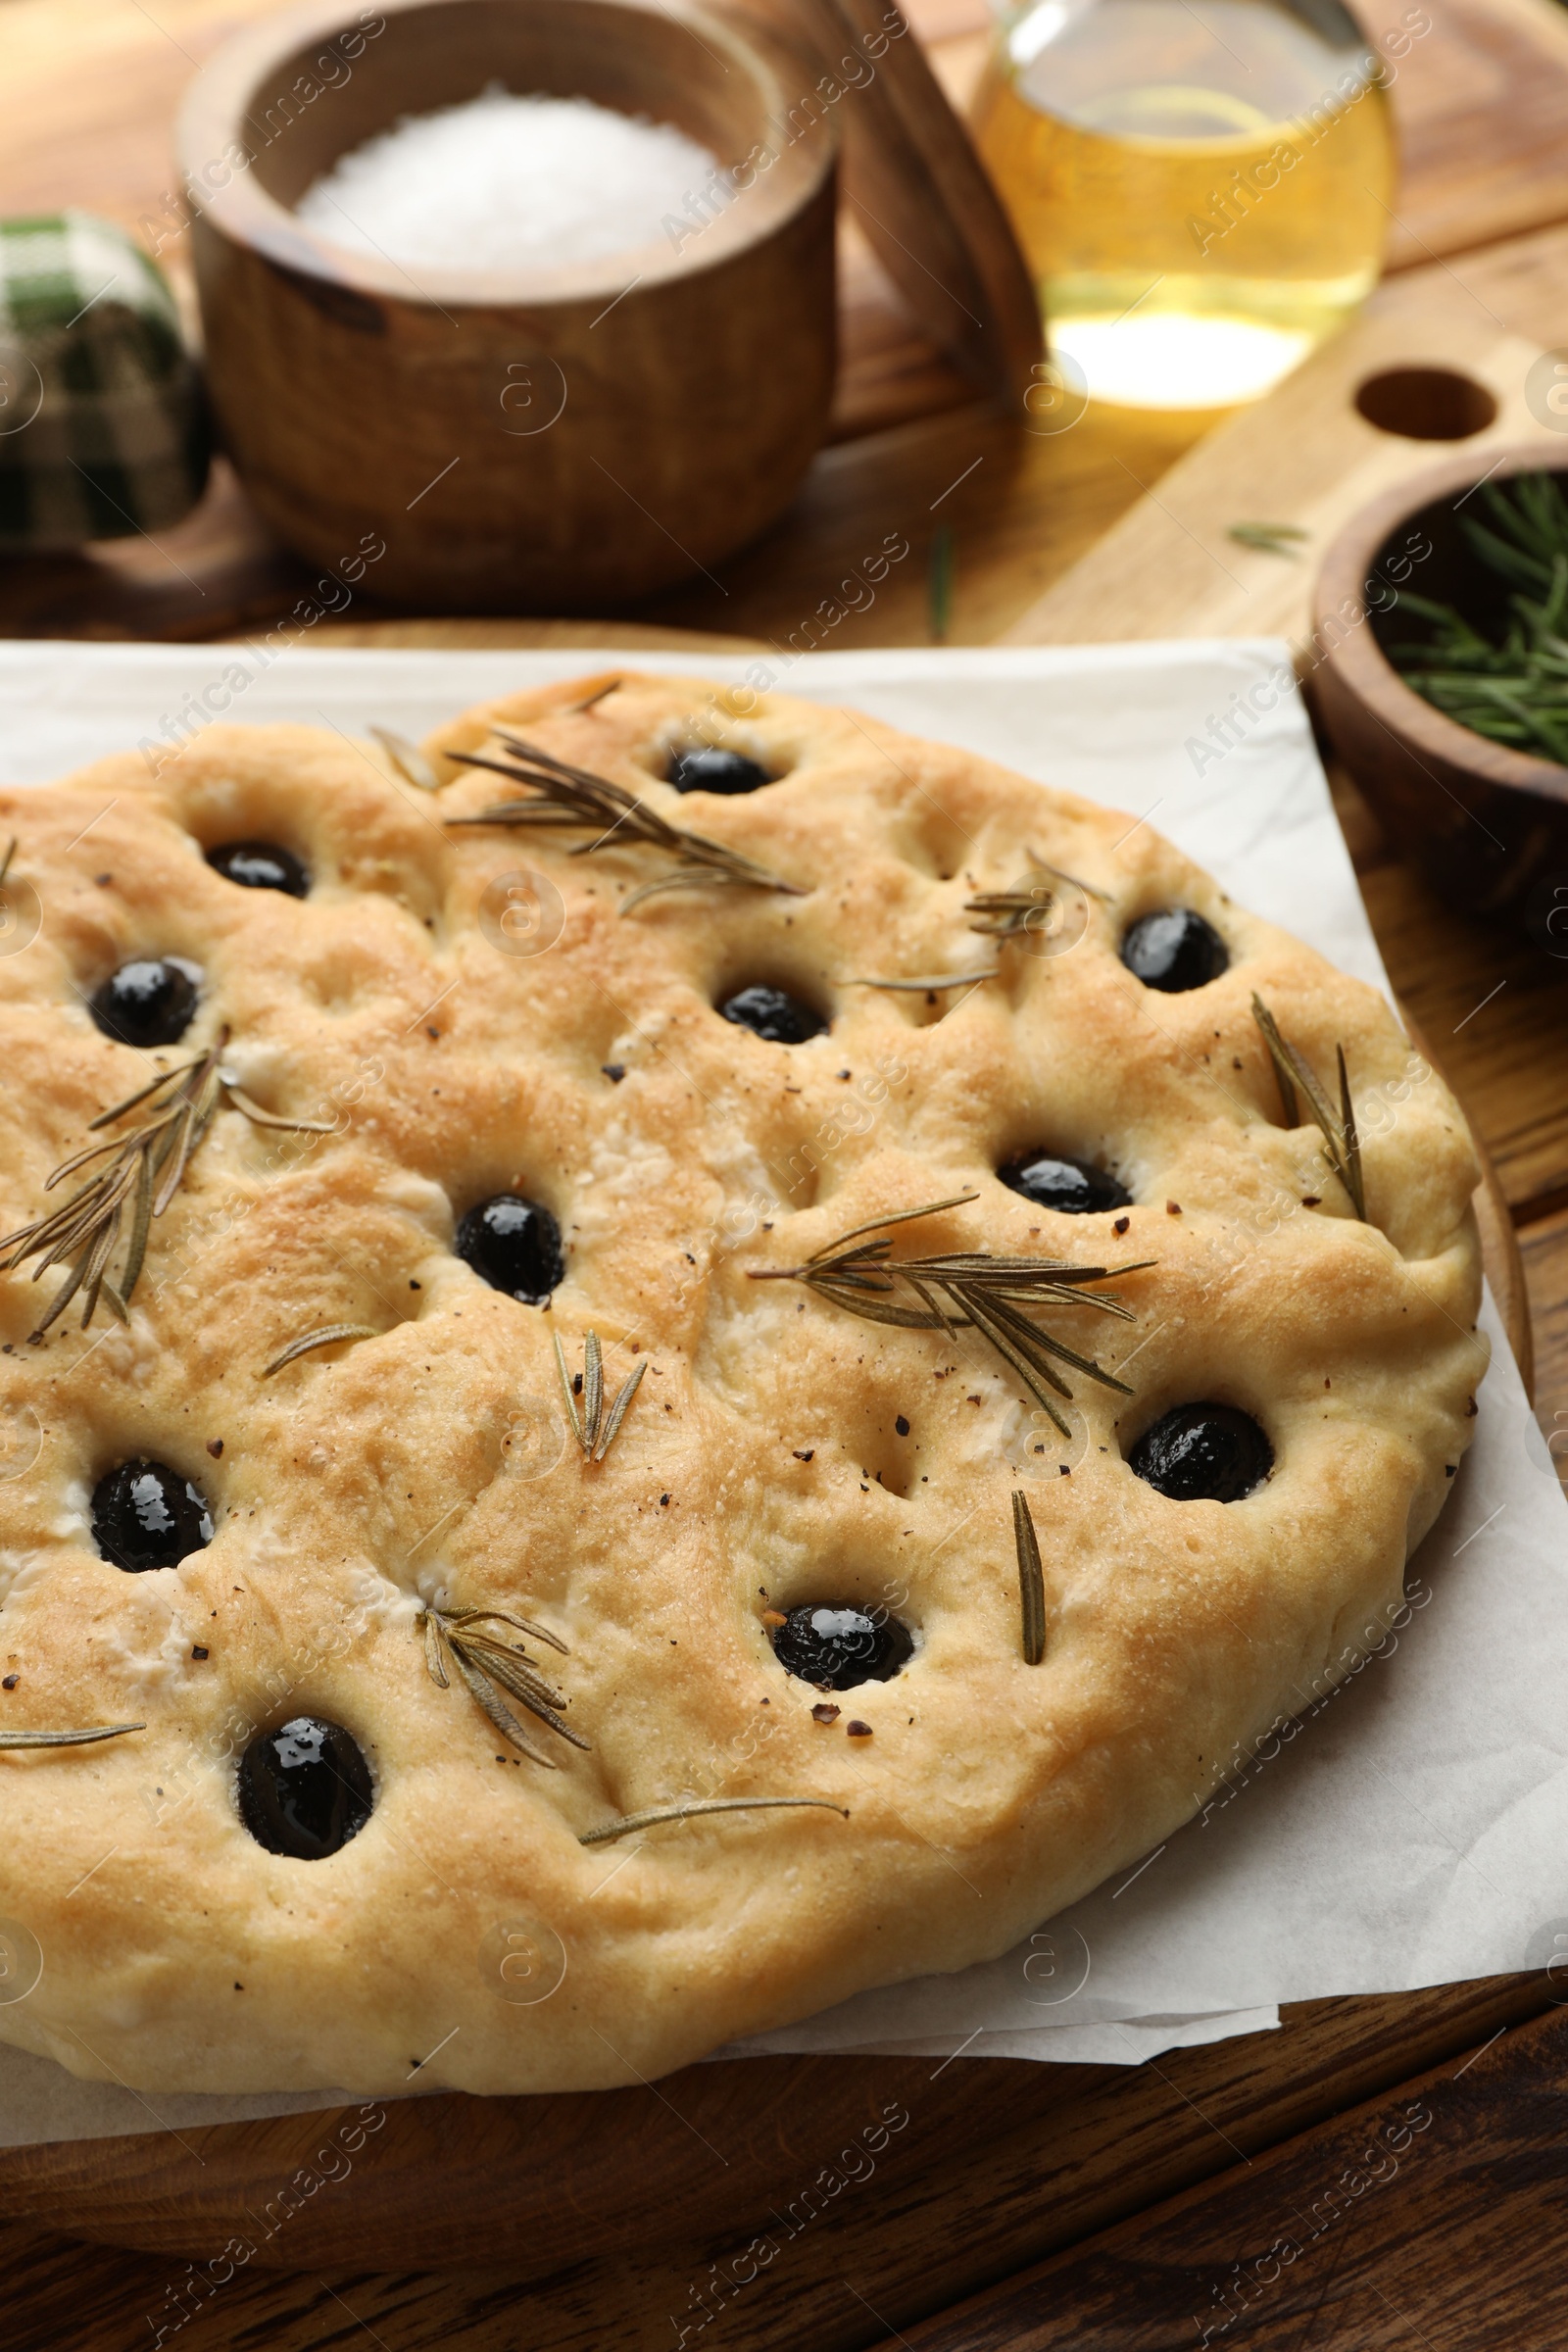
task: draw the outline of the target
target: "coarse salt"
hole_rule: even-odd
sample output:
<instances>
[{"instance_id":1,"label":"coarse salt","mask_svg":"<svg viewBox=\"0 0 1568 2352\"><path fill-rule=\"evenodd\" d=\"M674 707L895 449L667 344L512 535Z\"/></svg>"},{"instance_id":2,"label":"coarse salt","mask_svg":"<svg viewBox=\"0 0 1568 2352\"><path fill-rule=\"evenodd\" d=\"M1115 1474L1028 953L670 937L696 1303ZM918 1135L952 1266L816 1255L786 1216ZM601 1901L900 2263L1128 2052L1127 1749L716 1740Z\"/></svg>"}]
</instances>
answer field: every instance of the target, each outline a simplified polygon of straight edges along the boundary
<instances>
[{"instance_id":1,"label":"coarse salt","mask_svg":"<svg viewBox=\"0 0 1568 2352\"><path fill-rule=\"evenodd\" d=\"M717 159L673 125L628 117L582 98L511 95L495 85L470 101L426 115L410 117L345 155L308 190L295 209L306 226L336 244L417 269L527 270L599 260L656 239L667 214L685 215L688 199L712 180Z\"/></svg>"}]
</instances>

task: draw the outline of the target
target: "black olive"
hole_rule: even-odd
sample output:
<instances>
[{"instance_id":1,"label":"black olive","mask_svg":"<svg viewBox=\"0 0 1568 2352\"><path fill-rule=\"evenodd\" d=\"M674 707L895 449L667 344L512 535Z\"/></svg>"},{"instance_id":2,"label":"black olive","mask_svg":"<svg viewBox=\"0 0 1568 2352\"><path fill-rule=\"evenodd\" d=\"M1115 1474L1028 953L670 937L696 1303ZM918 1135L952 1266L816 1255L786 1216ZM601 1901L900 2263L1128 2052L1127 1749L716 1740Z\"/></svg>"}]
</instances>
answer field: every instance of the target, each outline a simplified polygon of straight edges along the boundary
<instances>
[{"instance_id":1,"label":"black olive","mask_svg":"<svg viewBox=\"0 0 1568 2352\"><path fill-rule=\"evenodd\" d=\"M672 753L666 770L666 780L682 793L698 790L728 797L749 793L774 780L758 762L733 749L701 746Z\"/></svg>"},{"instance_id":2,"label":"black olive","mask_svg":"<svg viewBox=\"0 0 1568 2352\"><path fill-rule=\"evenodd\" d=\"M243 1753L238 1772L238 1806L247 1831L268 1851L305 1860L322 1859L341 1849L363 1827L372 1810L373 1794L368 1764L354 1740L341 1726L320 1718L304 1715L255 1739Z\"/></svg>"},{"instance_id":3,"label":"black olive","mask_svg":"<svg viewBox=\"0 0 1568 2352\"><path fill-rule=\"evenodd\" d=\"M1161 1417L1139 1439L1128 1458L1131 1469L1164 1495L1173 1500L1212 1499L1225 1503L1237 1501L1256 1489L1269 1474L1274 1459L1269 1440L1253 1418L1233 1407L1208 1401L1178 1406Z\"/></svg>"},{"instance_id":4,"label":"black olive","mask_svg":"<svg viewBox=\"0 0 1568 2352\"><path fill-rule=\"evenodd\" d=\"M1011 1162L998 1170L1000 1181L1035 1204L1063 1213L1092 1213L1131 1205L1131 1196L1115 1177L1095 1165L1040 1152Z\"/></svg>"},{"instance_id":5,"label":"black olive","mask_svg":"<svg viewBox=\"0 0 1568 2352\"><path fill-rule=\"evenodd\" d=\"M1146 986L1166 993L1183 993L1205 985L1222 975L1229 967L1229 952L1223 939L1205 919L1188 907L1152 912L1132 923L1122 942L1121 956L1125 966Z\"/></svg>"},{"instance_id":6,"label":"black olive","mask_svg":"<svg viewBox=\"0 0 1568 2352\"><path fill-rule=\"evenodd\" d=\"M457 1252L489 1285L530 1304L541 1304L564 1278L564 1266L559 1223L547 1207L511 1194L500 1194L472 1206L459 1222L455 1245Z\"/></svg>"},{"instance_id":7,"label":"black olive","mask_svg":"<svg viewBox=\"0 0 1568 2352\"><path fill-rule=\"evenodd\" d=\"M843 1690L873 1681L888 1681L900 1672L912 1653L912 1638L901 1622L879 1609L870 1612L854 1604L801 1604L788 1611L785 1624L773 1632L774 1654L790 1675L823 1689Z\"/></svg>"},{"instance_id":8,"label":"black olive","mask_svg":"<svg viewBox=\"0 0 1568 2352\"><path fill-rule=\"evenodd\" d=\"M308 893L311 881L307 869L294 854L276 845L255 841L240 841L207 852L207 861L214 870L243 888L274 890L302 900Z\"/></svg>"},{"instance_id":9,"label":"black olive","mask_svg":"<svg viewBox=\"0 0 1568 2352\"><path fill-rule=\"evenodd\" d=\"M102 1555L129 1573L172 1567L212 1542L215 1524L201 1490L168 1466L145 1458L124 1462L100 1480L92 1495L92 1533Z\"/></svg>"},{"instance_id":10,"label":"black olive","mask_svg":"<svg viewBox=\"0 0 1568 2352\"><path fill-rule=\"evenodd\" d=\"M183 1034L196 1010L198 992L195 967L175 958L135 958L121 965L95 992L88 1008L99 1029L113 1040L142 1049L174 1044Z\"/></svg>"},{"instance_id":11,"label":"black olive","mask_svg":"<svg viewBox=\"0 0 1568 2352\"><path fill-rule=\"evenodd\" d=\"M765 1041L791 1045L803 1043L822 1033L828 1024L818 1012L784 991L761 983L744 988L717 1006L725 1020L749 1028Z\"/></svg>"}]
</instances>

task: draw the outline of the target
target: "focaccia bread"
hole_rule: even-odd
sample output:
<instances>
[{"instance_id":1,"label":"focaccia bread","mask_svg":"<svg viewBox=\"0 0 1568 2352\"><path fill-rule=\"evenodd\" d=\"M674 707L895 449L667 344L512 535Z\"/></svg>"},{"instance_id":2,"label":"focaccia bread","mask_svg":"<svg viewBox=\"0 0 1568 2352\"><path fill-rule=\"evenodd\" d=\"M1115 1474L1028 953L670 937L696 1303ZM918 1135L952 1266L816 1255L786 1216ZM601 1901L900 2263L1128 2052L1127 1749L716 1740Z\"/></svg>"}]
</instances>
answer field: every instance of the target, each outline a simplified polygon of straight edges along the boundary
<instances>
[{"instance_id":1,"label":"focaccia bread","mask_svg":"<svg viewBox=\"0 0 1568 2352\"><path fill-rule=\"evenodd\" d=\"M302 727L215 725L163 759L111 758L58 786L0 795L10 929L0 944L0 1737L102 1731L101 1740L0 1753L0 1919L11 1974L0 2036L143 2089L565 2090L645 2079L873 1985L993 1957L1189 1818L1252 1740L1325 1690L1375 1643L1470 1437L1481 1369L1475 1157L1458 1108L1376 994L1238 906L1149 827L851 712L680 680L621 675L525 693L461 718L417 755Z\"/></svg>"}]
</instances>

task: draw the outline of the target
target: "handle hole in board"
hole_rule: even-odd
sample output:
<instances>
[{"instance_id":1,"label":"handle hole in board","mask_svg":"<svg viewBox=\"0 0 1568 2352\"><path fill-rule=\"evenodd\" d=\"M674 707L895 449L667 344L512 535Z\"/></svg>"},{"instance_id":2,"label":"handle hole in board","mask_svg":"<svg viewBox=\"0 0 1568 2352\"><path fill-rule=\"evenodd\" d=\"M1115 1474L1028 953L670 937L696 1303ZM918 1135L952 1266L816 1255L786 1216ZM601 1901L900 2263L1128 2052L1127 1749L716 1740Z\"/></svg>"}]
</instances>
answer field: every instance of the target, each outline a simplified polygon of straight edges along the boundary
<instances>
[{"instance_id":1,"label":"handle hole in board","mask_svg":"<svg viewBox=\"0 0 1568 2352\"><path fill-rule=\"evenodd\" d=\"M1354 407L1365 419L1381 432L1418 440L1458 442L1491 426L1497 414L1497 402L1484 385L1457 370L1428 366L1396 368L1379 372L1362 382L1354 396Z\"/></svg>"}]
</instances>

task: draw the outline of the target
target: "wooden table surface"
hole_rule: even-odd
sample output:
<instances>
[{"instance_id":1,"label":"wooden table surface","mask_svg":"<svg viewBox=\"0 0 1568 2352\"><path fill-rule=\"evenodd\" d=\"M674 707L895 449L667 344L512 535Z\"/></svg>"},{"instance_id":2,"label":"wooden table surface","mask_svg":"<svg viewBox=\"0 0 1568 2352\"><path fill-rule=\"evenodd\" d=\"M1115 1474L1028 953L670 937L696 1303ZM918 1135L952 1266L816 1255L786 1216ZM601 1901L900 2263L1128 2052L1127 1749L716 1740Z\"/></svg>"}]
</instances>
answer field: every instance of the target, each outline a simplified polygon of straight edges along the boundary
<instances>
[{"instance_id":1,"label":"wooden table surface","mask_svg":"<svg viewBox=\"0 0 1568 2352\"><path fill-rule=\"evenodd\" d=\"M473 2266L439 2276L239 2271L203 2291L182 2263L70 2242L32 2221L0 2223L0 2335L7 2347L117 2352L177 2339L192 2352L377 2344L386 2352L585 2352L630 2348L913 2345L930 2352L1134 2352L1223 2341L1254 2352L1568 2345L1559 2279L1567 2259L1568 2025L1554 1984L1542 1973L1406 1995L1299 2005L1277 2034L1175 2053L1138 2069L857 2060L868 2117L891 2094L910 2119L869 2179L848 2180L802 2098L763 2136L801 2183L833 2182L808 2229L774 2228L750 2279L738 2246L691 2240L677 2212L657 2257L607 2241L602 2261L522 2282ZM1225 420L1090 412L1071 432L1039 438L974 401L852 238L846 241L846 356L834 434L784 524L707 582L614 615L621 641L665 642L669 630L835 646L930 643L929 559L943 523L956 553L950 641L983 644L1018 627L1054 589L1046 634L1073 634L1071 566L1128 517L1085 578L1082 606L1109 635L1122 590L1144 635L1154 627L1139 532L1159 477ZM1375 929L1396 989L1440 1057L1492 1153L1522 1250L1535 1321L1538 1420L1568 1462L1568 963L1445 912L1390 852L1352 784L1336 773L1334 787ZM1386 301L1501 267L1485 249L1568 221L1568 16L1545 0L1428 0L1394 91L1405 153ZM183 79L227 31L272 0L0 0L0 215L80 203L137 226L180 279L184 255L170 193L169 125ZM200 639L264 624L297 596L301 575L221 470L201 513L176 531L66 559L0 562L0 634ZM431 632L365 604L338 630L370 642L584 642L603 632L503 620ZM984 43L985 0L924 0L910 12L955 92L971 83ZM891 531L910 545L869 608L846 612L837 585ZM292 2118L274 2126L279 2182L308 2160L318 2127ZM1406 9L1369 0L1362 20L1375 34ZM738 2112L731 2154L752 2144Z\"/></svg>"}]
</instances>

